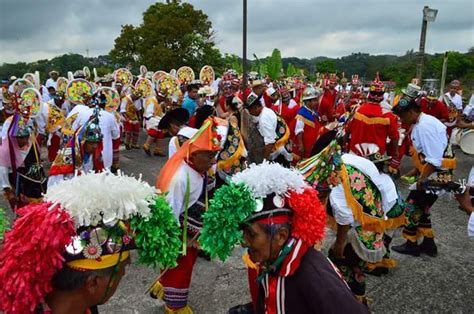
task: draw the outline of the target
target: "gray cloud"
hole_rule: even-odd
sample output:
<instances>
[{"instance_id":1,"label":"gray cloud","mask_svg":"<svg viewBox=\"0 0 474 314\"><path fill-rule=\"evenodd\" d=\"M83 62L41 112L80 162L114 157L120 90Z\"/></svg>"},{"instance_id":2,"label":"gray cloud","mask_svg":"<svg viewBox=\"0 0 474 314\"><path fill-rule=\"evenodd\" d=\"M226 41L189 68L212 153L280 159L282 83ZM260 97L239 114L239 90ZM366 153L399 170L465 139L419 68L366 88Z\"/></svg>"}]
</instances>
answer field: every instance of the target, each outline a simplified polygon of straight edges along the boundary
<instances>
[{"instance_id":1,"label":"gray cloud","mask_svg":"<svg viewBox=\"0 0 474 314\"><path fill-rule=\"evenodd\" d=\"M357 52L401 54L410 49L417 49L418 45L423 4L439 9L437 20L428 25L427 52L439 52L447 50L465 51L474 44L474 3L470 0L445 1L441 0L422 1L404 0L399 1L375 0L357 2L348 0L331 1L325 0L248 0L248 53L263 56L270 53L273 48L278 47L284 56L311 57L322 55L335 57ZM87 48L91 56L109 53L123 24L140 25L143 11L155 1L149 0L82 0L78 1L58 0L0 0L0 62L32 61L71 52L84 54ZM216 34L216 43L223 53L241 54L242 39L242 0L189 0L195 7L202 10L209 16Z\"/></svg>"}]
</instances>

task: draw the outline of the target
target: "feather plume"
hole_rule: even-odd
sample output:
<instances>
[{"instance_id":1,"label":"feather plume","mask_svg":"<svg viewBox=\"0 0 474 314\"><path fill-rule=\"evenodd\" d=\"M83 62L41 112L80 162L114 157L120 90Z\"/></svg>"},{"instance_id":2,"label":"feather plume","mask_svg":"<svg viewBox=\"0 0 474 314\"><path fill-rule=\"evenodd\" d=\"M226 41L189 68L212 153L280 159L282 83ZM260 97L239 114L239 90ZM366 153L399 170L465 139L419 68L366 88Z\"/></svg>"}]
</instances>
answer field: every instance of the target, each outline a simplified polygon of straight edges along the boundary
<instances>
[{"instance_id":1,"label":"feather plume","mask_svg":"<svg viewBox=\"0 0 474 314\"><path fill-rule=\"evenodd\" d=\"M94 225L102 221L107 224L112 223L118 220L127 220L136 214L145 218L150 216L150 209L149 205L153 203L152 196L158 191L143 180L120 174L115 176L109 172L103 172L101 173L90 173L75 177L72 179L51 187L45 195L45 200L55 204L59 204L68 212L75 222L76 227Z\"/></svg>"},{"instance_id":2,"label":"feather plume","mask_svg":"<svg viewBox=\"0 0 474 314\"><path fill-rule=\"evenodd\" d=\"M265 161L263 163L258 165L252 164L245 170L233 176L232 180L235 184L244 183L252 191L254 198L260 198L265 197L269 194L274 193L282 195L287 194L290 190L300 194L305 186L303 175L296 170L285 168L278 164Z\"/></svg>"}]
</instances>

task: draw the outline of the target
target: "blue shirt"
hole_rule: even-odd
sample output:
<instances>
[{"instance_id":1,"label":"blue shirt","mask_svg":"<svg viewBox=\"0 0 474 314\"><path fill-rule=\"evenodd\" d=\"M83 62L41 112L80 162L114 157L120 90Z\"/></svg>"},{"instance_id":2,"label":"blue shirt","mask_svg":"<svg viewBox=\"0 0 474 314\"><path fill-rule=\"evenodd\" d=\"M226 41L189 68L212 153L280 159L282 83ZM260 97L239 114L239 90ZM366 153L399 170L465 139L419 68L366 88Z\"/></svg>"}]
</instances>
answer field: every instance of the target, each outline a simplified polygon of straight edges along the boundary
<instances>
[{"instance_id":1,"label":"blue shirt","mask_svg":"<svg viewBox=\"0 0 474 314\"><path fill-rule=\"evenodd\" d=\"M189 113L191 118L191 116L195 113L197 105L197 101L193 99L188 96L186 96L183 101L182 106L182 108L186 109Z\"/></svg>"}]
</instances>

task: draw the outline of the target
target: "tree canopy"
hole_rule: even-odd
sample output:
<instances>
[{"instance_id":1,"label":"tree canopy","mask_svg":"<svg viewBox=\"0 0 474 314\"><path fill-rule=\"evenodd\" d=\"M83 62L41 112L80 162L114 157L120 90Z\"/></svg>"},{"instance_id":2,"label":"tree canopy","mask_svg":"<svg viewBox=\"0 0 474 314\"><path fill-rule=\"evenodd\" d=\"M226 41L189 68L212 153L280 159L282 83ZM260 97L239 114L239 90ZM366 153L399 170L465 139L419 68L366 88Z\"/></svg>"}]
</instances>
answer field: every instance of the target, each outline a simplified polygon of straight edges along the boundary
<instances>
[{"instance_id":1,"label":"tree canopy","mask_svg":"<svg viewBox=\"0 0 474 314\"><path fill-rule=\"evenodd\" d=\"M112 61L122 66L128 66L135 70L142 64L151 69L158 69L167 71L187 65L198 71L204 65L209 64L219 68L223 64L220 52L215 45L212 25L207 15L202 10L196 10L190 3L182 3L175 0L162 3L158 2L150 6L143 14L143 22L140 26L124 25L119 36L115 41L115 45L110 54Z\"/></svg>"}]
</instances>

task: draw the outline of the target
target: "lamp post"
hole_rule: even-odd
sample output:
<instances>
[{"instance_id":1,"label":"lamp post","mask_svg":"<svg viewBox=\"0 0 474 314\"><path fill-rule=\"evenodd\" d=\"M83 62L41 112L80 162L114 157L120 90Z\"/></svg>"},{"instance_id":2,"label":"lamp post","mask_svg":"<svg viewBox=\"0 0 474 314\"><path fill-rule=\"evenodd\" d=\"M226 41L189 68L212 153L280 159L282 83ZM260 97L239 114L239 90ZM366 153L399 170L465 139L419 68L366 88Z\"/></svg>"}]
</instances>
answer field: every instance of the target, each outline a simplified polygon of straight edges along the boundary
<instances>
[{"instance_id":1,"label":"lamp post","mask_svg":"<svg viewBox=\"0 0 474 314\"><path fill-rule=\"evenodd\" d=\"M419 82L421 82L424 59L425 49L426 36L427 26L428 22L434 22L436 18L438 11L437 9L432 9L427 6L424 6L423 11L423 16L421 33L420 40L418 56L418 60L416 70L416 77Z\"/></svg>"}]
</instances>

